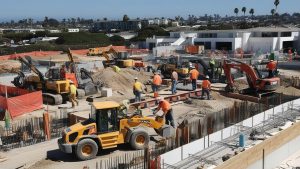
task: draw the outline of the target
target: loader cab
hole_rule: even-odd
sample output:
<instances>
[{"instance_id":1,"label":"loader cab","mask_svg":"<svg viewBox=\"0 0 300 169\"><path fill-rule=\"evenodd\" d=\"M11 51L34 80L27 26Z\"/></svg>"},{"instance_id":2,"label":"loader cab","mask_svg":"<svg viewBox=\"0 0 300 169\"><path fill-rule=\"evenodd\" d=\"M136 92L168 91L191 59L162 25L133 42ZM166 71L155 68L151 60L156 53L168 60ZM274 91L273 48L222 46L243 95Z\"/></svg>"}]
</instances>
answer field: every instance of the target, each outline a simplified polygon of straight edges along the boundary
<instances>
[{"instance_id":1,"label":"loader cab","mask_svg":"<svg viewBox=\"0 0 300 169\"><path fill-rule=\"evenodd\" d=\"M118 111L118 110L120 106L118 103L111 101L108 101L104 102L94 102L92 106L92 118L96 121L97 131L98 134L102 134L107 133L114 132L119 130Z\"/></svg>"}]
</instances>

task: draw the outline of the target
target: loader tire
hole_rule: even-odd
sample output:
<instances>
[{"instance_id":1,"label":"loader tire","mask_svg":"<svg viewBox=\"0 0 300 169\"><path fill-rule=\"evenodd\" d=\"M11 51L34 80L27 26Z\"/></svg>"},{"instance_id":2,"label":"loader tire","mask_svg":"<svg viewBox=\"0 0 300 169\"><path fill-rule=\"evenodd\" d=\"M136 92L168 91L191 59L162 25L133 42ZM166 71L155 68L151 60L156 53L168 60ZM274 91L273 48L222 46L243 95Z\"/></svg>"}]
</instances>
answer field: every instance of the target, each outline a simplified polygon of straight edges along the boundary
<instances>
[{"instance_id":1,"label":"loader tire","mask_svg":"<svg viewBox=\"0 0 300 169\"><path fill-rule=\"evenodd\" d=\"M95 158L98 152L98 146L97 144L94 140L90 139L83 139L78 143L76 148L75 151L76 151L75 153L78 159L83 161L85 160L89 160Z\"/></svg>"},{"instance_id":2,"label":"loader tire","mask_svg":"<svg viewBox=\"0 0 300 169\"><path fill-rule=\"evenodd\" d=\"M130 143L131 147L136 150L140 150L146 148L148 146L150 139L150 138L147 132L145 131L136 131L138 132L133 132L131 136Z\"/></svg>"}]
</instances>

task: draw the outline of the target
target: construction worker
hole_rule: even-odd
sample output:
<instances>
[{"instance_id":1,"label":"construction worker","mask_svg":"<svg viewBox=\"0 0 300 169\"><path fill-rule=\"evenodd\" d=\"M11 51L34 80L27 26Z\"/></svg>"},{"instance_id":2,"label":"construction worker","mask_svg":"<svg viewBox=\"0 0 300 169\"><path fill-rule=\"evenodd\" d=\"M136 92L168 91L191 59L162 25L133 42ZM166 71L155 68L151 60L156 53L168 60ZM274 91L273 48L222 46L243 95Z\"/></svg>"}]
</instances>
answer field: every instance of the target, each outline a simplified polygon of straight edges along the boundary
<instances>
[{"instance_id":1,"label":"construction worker","mask_svg":"<svg viewBox=\"0 0 300 169\"><path fill-rule=\"evenodd\" d=\"M135 82L133 86L133 92L135 96L135 102L140 102L141 100L141 95L143 91L143 84L139 82L137 77L134 78Z\"/></svg>"},{"instance_id":2,"label":"construction worker","mask_svg":"<svg viewBox=\"0 0 300 169\"><path fill-rule=\"evenodd\" d=\"M211 72L211 78L214 78L215 65L215 61L214 58L211 58L209 62L210 67L211 71L210 74Z\"/></svg>"},{"instance_id":3,"label":"construction worker","mask_svg":"<svg viewBox=\"0 0 300 169\"><path fill-rule=\"evenodd\" d=\"M178 82L178 74L174 69L171 76L172 82L171 90L173 95L177 93L176 88L176 86Z\"/></svg>"},{"instance_id":4,"label":"construction worker","mask_svg":"<svg viewBox=\"0 0 300 169\"><path fill-rule=\"evenodd\" d=\"M69 97L71 104L72 102L72 108L76 107L75 106L75 102L76 102L78 107L79 103L77 99L76 98L76 93L77 89L73 81L70 80L69 83L70 81L70 99Z\"/></svg>"},{"instance_id":5,"label":"construction worker","mask_svg":"<svg viewBox=\"0 0 300 169\"><path fill-rule=\"evenodd\" d=\"M158 99L159 103L159 104L155 111L153 113L155 116L156 114L159 110L162 110L164 114L163 115L165 118L165 124L170 125L175 128L175 124L173 116L173 113L171 105L168 101L163 99L164 98L160 98Z\"/></svg>"},{"instance_id":6,"label":"construction worker","mask_svg":"<svg viewBox=\"0 0 300 169\"><path fill-rule=\"evenodd\" d=\"M60 77L61 79L65 79L66 72L67 70L66 71L66 66L64 65L62 65L60 69Z\"/></svg>"},{"instance_id":7,"label":"construction worker","mask_svg":"<svg viewBox=\"0 0 300 169\"><path fill-rule=\"evenodd\" d=\"M154 93L158 92L159 88L160 87L162 83L162 79L159 72L155 72L155 74L153 78L152 88L153 92Z\"/></svg>"},{"instance_id":8,"label":"construction worker","mask_svg":"<svg viewBox=\"0 0 300 169\"><path fill-rule=\"evenodd\" d=\"M199 74L198 70L195 69L195 67L190 68L192 69L190 72L190 79L192 82L192 90L196 90L197 86L197 82L200 72Z\"/></svg>"},{"instance_id":9,"label":"construction worker","mask_svg":"<svg viewBox=\"0 0 300 169\"><path fill-rule=\"evenodd\" d=\"M270 78L274 77L276 68L277 66L276 62L274 60L270 60L266 67L267 68L269 72L269 76Z\"/></svg>"},{"instance_id":10,"label":"construction worker","mask_svg":"<svg viewBox=\"0 0 300 169\"><path fill-rule=\"evenodd\" d=\"M207 100L210 100L210 94L211 84L209 80L209 76L207 74L206 76L202 83L202 98L204 98L204 94L208 95L207 96Z\"/></svg>"}]
</instances>

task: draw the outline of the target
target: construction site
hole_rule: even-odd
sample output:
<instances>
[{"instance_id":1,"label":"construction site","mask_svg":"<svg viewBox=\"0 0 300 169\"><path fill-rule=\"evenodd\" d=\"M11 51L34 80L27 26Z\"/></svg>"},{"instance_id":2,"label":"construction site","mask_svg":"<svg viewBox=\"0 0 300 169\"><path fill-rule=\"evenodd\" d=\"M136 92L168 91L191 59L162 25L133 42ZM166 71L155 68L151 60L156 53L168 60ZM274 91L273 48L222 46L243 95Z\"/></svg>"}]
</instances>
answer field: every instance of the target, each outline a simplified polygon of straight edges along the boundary
<instances>
[{"instance_id":1,"label":"construction site","mask_svg":"<svg viewBox=\"0 0 300 169\"><path fill-rule=\"evenodd\" d=\"M288 61L289 55L279 54L263 55L256 57L229 56L221 52L203 51L197 54L188 50L183 54L176 53L172 56L154 57L146 49L136 50L129 49L124 46L109 46L84 50L76 50L45 52L40 51L0 57L0 102L1 119L0 124L0 168L28 168L32 169L43 168L93 168L97 169L124 168L147 168L151 169L170 168L271 168L290 168L285 159L295 167L300 166L298 159L300 153L299 140L300 99L299 61ZM167 122L166 112L160 110L162 102L168 102L172 111L171 123ZM133 92L137 80L143 87L140 98ZM268 74L268 63L277 61L273 77ZM158 90L153 89L157 75L162 79ZM195 82L191 82L192 72L196 69L199 73ZM72 85L76 85L76 99L72 100L71 95ZM174 71L177 75L175 87L177 91L173 92ZM211 83L208 90L204 87L207 80ZM203 90L207 90L209 94L204 96ZM277 158L276 164L272 159Z\"/></svg>"}]
</instances>

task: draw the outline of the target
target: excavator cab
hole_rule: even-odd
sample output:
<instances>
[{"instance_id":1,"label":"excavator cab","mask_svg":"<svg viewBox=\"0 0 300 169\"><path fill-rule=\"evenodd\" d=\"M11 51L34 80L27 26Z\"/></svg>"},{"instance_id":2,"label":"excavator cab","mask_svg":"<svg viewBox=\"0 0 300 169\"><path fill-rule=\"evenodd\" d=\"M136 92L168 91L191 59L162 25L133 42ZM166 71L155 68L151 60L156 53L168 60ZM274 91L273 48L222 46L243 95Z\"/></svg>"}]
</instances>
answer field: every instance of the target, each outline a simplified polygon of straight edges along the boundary
<instances>
[{"instance_id":1,"label":"excavator cab","mask_svg":"<svg viewBox=\"0 0 300 169\"><path fill-rule=\"evenodd\" d=\"M49 79L47 80L59 80L61 79L60 74L60 68L58 67L50 67L48 71L45 73L45 77Z\"/></svg>"}]
</instances>

